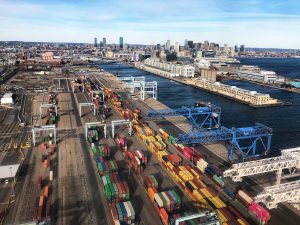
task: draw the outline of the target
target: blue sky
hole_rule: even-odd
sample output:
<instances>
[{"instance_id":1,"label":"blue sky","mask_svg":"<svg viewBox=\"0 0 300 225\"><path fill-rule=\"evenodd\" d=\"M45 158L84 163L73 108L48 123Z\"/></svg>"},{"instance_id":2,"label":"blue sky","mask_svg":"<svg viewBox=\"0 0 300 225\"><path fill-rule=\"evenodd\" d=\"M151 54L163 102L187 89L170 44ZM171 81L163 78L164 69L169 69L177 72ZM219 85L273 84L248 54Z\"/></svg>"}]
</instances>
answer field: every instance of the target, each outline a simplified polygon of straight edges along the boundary
<instances>
[{"instance_id":1,"label":"blue sky","mask_svg":"<svg viewBox=\"0 0 300 225\"><path fill-rule=\"evenodd\" d=\"M45 41L87 42L92 43L94 37L101 38L105 36L108 43L118 43L118 36L124 36L124 43L135 43L148 44L165 43L168 38L173 42L178 41L182 44L186 38L199 42L206 40L222 44L226 43L230 45L241 44L253 47L300 48L300 0L294 0L93 0L65 0L0 0L0 40Z\"/></svg>"}]
</instances>

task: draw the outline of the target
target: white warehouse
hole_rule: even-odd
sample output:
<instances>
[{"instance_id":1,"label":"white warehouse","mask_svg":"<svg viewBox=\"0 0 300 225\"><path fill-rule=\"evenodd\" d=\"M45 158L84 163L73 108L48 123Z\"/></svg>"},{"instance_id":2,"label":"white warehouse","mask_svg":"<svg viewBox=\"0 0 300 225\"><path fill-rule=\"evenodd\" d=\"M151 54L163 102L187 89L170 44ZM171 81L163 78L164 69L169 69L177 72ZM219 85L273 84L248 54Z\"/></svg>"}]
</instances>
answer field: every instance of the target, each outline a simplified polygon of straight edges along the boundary
<instances>
[{"instance_id":1,"label":"white warehouse","mask_svg":"<svg viewBox=\"0 0 300 225\"><path fill-rule=\"evenodd\" d=\"M153 59L149 58L144 61L145 65L151 67L165 71L169 72L172 74L169 76L173 77L177 77L179 76L186 77L194 77L195 72L195 68L194 66L184 65L174 64L165 62L161 62L156 59Z\"/></svg>"},{"instance_id":2,"label":"white warehouse","mask_svg":"<svg viewBox=\"0 0 300 225\"><path fill-rule=\"evenodd\" d=\"M238 76L241 78L248 80L256 81L266 83L275 83L278 78L275 73L276 72L270 71L265 71L263 70L259 72L255 72L246 70L241 70L238 72Z\"/></svg>"},{"instance_id":3,"label":"white warehouse","mask_svg":"<svg viewBox=\"0 0 300 225\"><path fill-rule=\"evenodd\" d=\"M1 104L13 104L14 103L13 98L13 93L6 93L2 96L1 100Z\"/></svg>"}]
</instances>

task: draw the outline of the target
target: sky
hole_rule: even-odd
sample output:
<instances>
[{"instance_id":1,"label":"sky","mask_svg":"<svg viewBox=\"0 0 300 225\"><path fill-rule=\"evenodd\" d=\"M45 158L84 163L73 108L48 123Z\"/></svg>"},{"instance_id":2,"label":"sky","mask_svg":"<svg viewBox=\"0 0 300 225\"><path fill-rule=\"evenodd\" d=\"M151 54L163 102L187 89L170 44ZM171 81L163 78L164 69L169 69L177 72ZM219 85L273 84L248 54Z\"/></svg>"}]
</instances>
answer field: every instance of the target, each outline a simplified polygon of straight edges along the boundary
<instances>
[{"instance_id":1,"label":"sky","mask_svg":"<svg viewBox=\"0 0 300 225\"><path fill-rule=\"evenodd\" d=\"M23 41L68 42L93 43L95 36L100 41L103 37L107 37L107 43L118 43L119 36L124 36L124 43L133 44L164 44L169 38L174 45L175 40L183 45L185 39L203 43L205 40L230 46L243 44L247 47L288 48L300 49L300 0L294 0L88 0L0 0L0 41L9 41L16 40Z\"/></svg>"}]
</instances>

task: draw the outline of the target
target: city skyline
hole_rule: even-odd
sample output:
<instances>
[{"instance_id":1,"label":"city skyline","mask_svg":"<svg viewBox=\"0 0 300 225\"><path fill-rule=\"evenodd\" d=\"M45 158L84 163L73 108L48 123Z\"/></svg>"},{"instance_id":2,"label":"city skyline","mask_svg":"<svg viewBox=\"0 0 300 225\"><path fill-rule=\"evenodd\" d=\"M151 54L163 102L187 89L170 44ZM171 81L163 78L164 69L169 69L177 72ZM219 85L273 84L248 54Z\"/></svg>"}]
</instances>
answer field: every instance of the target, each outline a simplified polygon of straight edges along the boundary
<instances>
[{"instance_id":1,"label":"city skyline","mask_svg":"<svg viewBox=\"0 0 300 225\"><path fill-rule=\"evenodd\" d=\"M234 0L225 0L219 1L213 0L208 2L200 0L178 1L161 1L157 0L149 1L138 1L134 0L122 1L117 0L109 1L90 2L81 0L77 1L47 1L40 2L36 0L16 1L2 0L0 4L0 41L35 41L58 42L83 42L92 43L92 37L98 37L98 41L103 37L107 37L107 43L118 43L119 36L125 37L125 43L134 44L150 44L165 43L169 38L173 44L178 41L182 46L185 39L193 40L198 43L207 40L218 43L222 45L227 44L231 46L244 44L250 47L283 48L289 48L300 49L298 40L300 24L299 19L300 4L293 1L271 1L253 0L245 2Z\"/></svg>"}]
</instances>

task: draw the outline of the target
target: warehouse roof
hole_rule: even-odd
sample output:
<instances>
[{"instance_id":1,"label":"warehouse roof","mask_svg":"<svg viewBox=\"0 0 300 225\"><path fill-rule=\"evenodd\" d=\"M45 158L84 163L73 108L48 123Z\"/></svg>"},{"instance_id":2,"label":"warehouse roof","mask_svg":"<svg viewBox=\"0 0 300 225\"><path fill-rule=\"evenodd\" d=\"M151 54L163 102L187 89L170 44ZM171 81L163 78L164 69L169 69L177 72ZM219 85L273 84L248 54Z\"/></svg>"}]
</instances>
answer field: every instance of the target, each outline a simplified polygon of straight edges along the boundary
<instances>
[{"instance_id":1,"label":"warehouse roof","mask_svg":"<svg viewBox=\"0 0 300 225\"><path fill-rule=\"evenodd\" d=\"M2 98L12 98L13 94L14 93L8 92L10 93L5 93Z\"/></svg>"},{"instance_id":2,"label":"warehouse roof","mask_svg":"<svg viewBox=\"0 0 300 225\"><path fill-rule=\"evenodd\" d=\"M0 166L0 179L5 179L15 177L16 174L19 168L20 164L16 164L14 165Z\"/></svg>"}]
</instances>

